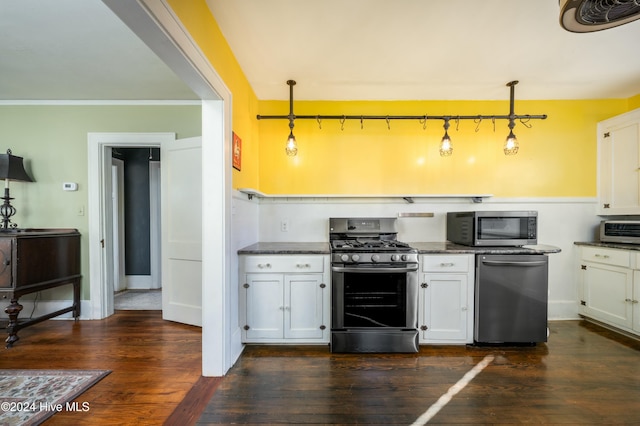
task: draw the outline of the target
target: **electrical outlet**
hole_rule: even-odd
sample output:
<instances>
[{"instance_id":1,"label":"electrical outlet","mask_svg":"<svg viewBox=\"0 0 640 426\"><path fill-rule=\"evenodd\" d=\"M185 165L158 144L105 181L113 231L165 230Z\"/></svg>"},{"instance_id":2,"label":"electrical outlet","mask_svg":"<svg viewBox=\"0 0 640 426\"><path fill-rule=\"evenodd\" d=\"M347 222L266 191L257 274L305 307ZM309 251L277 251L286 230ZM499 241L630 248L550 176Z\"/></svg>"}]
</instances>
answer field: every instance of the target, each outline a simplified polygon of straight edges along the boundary
<instances>
[{"instance_id":1,"label":"electrical outlet","mask_svg":"<svg viewBox=\"0 0 640 426\"><path fill-rule=\"evenodd\" d=\"M281 221L281 232L288 232L289 230L289 219L287 218L283 218Z\"/></svg>"},{"instance_id":2,"label":"electrical outlet","mask_svg":"<svg viewBox=\"0 0 640 426\"><path fill-rule=\"evenodd\" d=\"M84 205L80 205L77 210L78 217L79 216L84 216L85 214L85 209Z\"/></svg>"}]
</instances>

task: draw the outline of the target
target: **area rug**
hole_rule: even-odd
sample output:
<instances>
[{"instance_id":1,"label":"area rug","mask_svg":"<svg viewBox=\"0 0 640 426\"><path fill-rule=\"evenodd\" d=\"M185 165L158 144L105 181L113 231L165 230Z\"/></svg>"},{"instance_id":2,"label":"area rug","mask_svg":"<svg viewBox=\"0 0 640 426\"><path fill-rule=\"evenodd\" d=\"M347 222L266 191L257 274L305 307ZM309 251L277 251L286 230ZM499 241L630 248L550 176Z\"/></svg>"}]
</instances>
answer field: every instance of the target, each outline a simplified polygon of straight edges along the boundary
<instances>
[{"instance_id":1,"label":"area rug","mask_svg":"<svg viewBox=\"0 0 640 426\"><path fill-rule=\"evenodd\" d=\"M0 426L37 425L56 413L62 411L90 411L90 403L86 401L73 401L80 395L111 372L107 370L0 370Z\"/></svg>"}]
</instances>

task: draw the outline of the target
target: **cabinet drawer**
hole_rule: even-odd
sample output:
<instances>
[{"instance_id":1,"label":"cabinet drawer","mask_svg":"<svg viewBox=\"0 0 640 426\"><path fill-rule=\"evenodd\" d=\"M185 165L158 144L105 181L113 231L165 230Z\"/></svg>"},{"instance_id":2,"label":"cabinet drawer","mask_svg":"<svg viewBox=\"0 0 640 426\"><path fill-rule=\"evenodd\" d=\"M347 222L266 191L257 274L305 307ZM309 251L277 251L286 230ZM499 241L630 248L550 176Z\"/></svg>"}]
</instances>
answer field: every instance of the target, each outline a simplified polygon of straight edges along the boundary
<instances>
[{"instance_id":1,"label":"cabinet drawer","mask_svg":"<svg viewBox=\"0 0 640 426\"><path fill-rule=\"evenodd\" d=\"M324 268L323 256L273 255L275 256L245 256L244 259L245 272L249 273L258 272L279 272L286 273L323 272Z\"/></svg>"},{"instance_id":2,"label":"cabinet drawer","mask_svg":"<svg viewBox=\"0 0 640 426\"><path fill-rule=\"evenodd\" d=\"M472 257L467 255L427 255L422 256L423 272L468 272L471 267L471 261Z\"/></svg>"},{"instance_id":3,"label":"cabinet drawer","mask_svg":"<svg viewBox=\"0 0 640 426\"><path fill-rule=\"evenodd\" d=\"M628 251L593 247L583 247L581 256L583 260L587 261L619 266L624 267L630 267L630 254Z\"/></svg>"}]
</instances>

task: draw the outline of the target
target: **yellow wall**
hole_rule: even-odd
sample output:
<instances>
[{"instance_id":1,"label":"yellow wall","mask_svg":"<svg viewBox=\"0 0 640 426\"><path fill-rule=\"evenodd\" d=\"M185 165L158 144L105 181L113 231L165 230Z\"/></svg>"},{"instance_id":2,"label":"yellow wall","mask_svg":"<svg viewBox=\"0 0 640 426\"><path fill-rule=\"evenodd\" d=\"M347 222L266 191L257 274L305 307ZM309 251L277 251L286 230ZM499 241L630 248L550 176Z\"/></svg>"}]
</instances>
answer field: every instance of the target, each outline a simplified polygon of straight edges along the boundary
<instances>
[{"instance_id":1,"label":"yellow wall","mask_svg":"<svg viewBox=\"0 0 640 426\"><path fill-rule=\"evenodd\" d=\"M242 71L204 0L167 0L171 7L205 55L232 94L232 113L233 131L242 139L242 171L233 170L233 187L257 187L259 164L259 145L258 124L255 118L258 113L258 105L256 96Z\"/></svg>"},{"instance_id":2,"label":"yellow wall","mask_svg":"<svg viewBox=\"0 0 640 426\"><path fill-rule=\"evenodd\" d=\"M362 130L358 121L346 122L343 129L338 121L323 121L321 130L314 120L296 120L294 132L299 144L299 156L286 157L283 144L289 132L287 120L256 120L256 115L287 115L289 102L258 101L204 1L167 0L233 94L233 129L243 140L242 172L234 171L233 188L250 187L269 194L454 194L487 193L505 197L592 197L596 195L596 122L640 106L640 95L627 99L571 101L516 101L516 114L548 114L547 120L532 120L530 129L518 122L514 130L520 142L520 151L515 157L502 154L502 144L508 132L506 120L497 121L495 134L491 122L485 119L477 133L473 121L461 121L458 130L452 121L450 132L454 146L454 156L443 158L438 154L438 145L443 133L442 121L428 121L425 131L418 121L394 121L389 129L384 121L365 122ZM508 94L505 89L505 101L327 102L295 102L295 114L436 115L508 114ZM283 92L288 90L283 80Z\"/></svg>"},{"instance_id":3,"label":"yellow wall","mask_svg":"<svg viewBox=\"0 0 640 426\"><path fill-rule=\"evenodd\" d=\"M284 152L284 142L288 133L288 120L260 120L260 190L269 194L452 194L487 193L505 197L551 197L562 196L591 197L596 195L596 125L598 121L625 112L628 104L625 100L571 101L516 101L515 110L517 114L548 115L547 120L530 120L530 129L518 122L514 130L520 143L520 152L514 156L504 156L501 147L508 132L507 120L497 120L495 134L490 120L483 121L476 132L476 124L470 120L461 121L456 132L456 122L451 122L450 133L455 151L451 157L440 157L438 149L443 133L443 122L439 120L428 121L426 131L418 121L392 121L390 131L385 121L365 121L362 130L359 121L347 121L342 131L340 121L324 121L321 130L315 120L296 120L294 131L299 147L298 157L287 157ZM434 115L508 115L508 101L494 101L348 102L295 102L294 113L300 115L328 114L343 115L419 115L427 113ZM260 115L288 114L288 102L260 102Z\"/></svg>"}]
</instances>

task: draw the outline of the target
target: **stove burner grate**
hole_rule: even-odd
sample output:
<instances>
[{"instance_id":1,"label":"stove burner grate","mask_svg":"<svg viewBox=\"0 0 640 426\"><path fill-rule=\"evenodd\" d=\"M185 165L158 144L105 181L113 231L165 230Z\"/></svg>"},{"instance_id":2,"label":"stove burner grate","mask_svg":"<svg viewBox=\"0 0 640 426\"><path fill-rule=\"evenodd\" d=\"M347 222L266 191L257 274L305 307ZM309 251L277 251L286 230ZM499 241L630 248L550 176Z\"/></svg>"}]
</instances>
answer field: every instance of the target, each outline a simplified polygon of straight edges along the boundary
<instances>
[{"instance_id":1,"label":"stove burner grate","mask_svg":"<svg viewBox=\"0 0 640 426\"><path fill-rule=\"evenodd\" d=\"M391 249L406 250L411 248L408 244L395 240L360 239L343 240L334 240L332 243L332 248L337 249L348 249L371 250L387 250Z\"/></svg>"}]
</instances>

